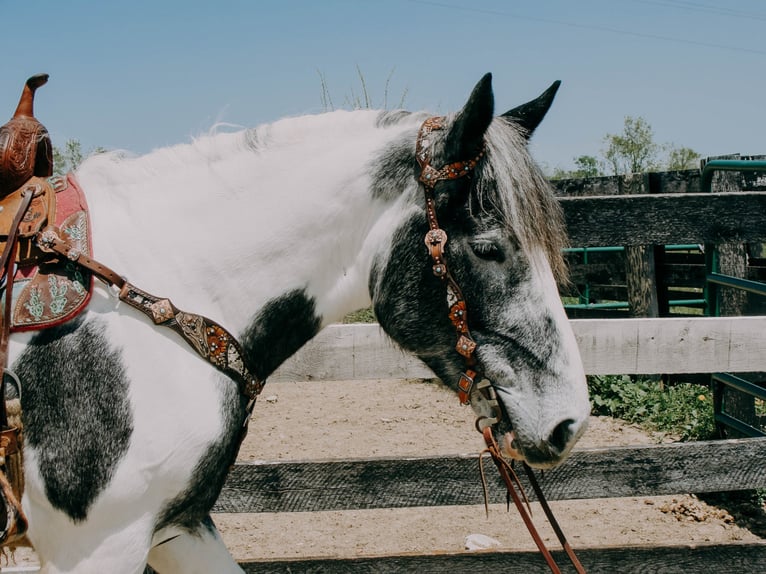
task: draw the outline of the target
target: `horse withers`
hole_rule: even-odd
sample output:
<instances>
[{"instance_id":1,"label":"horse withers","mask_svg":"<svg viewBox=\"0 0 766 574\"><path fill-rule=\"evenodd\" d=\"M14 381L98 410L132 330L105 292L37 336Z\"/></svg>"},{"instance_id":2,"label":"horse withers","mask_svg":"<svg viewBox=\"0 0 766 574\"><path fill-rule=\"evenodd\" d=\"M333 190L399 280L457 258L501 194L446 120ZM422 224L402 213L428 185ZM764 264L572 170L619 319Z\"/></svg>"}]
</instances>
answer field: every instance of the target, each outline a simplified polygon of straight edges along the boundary
<instances>
[{"instance_id":1,"label":"horse withers","mask_svg":"<svg viewBox=\"0 0 766 574\"><path fill-rule=\"evenodd\" d=\"M427 114L398 111L340 111L288 119L235 133L219 133L137 157L118 152L95 155L84 162L76 174L90 205L89 225L97 258L147 291L172 298L178 307L213 318L238 337L247 369L262 380L324 327L353 310L372 305L383 329L402 347L422 359L440 379L460 393L483 420L494 416L493 432L509 454L542 469L561 463L586 427L589 411L586 383L576 343L558 295L556 280L564 278L562 213L546 181L529 155L528 140L550 107L557 84L535 100L495 117L490 75L480 79L462 110L438 120L438 129L422 131ZM56 327L13 334L10 345L10 365L21 381L24 418L26 491L22 503L29 519L29 534L47 573L142 573L147 563L160 573L240 572L208 516L237 450L247 401L233 382L198 356L172 331L159 329L97 281L88 306L76 317ZM469 165L464 175L439 180L426 195L415 144L433 166ZM497 409L477 385L465 388L466 371L490 383L499 404ZM423 244L435 221L447 240L437 246ZM437 271L434 254L450 269L446 278ZM472 344L470 352L460 352L466 340Z\"/></svg>"}]
</instances>

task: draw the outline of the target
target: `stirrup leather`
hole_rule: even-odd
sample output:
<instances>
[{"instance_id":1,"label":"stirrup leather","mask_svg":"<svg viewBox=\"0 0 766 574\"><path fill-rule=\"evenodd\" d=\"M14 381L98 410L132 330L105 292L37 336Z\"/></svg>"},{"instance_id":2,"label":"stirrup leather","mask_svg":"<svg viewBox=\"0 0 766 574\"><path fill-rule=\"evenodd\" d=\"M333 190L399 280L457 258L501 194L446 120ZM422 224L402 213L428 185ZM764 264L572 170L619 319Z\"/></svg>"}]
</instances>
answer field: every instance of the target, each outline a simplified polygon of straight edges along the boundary
<instances>
[{"instance_id":1,"label":"stirrup leather","mask_svg":"<svg viewBox=\"0 0 766 574\"><path fill-rule=\"evenodd\" d=\"M0 432L0 546L10 545L21 540L26 534L28 527L28 522L20 503L20 494L15 492L12 484L18 484L23 470L21 462L21 451L19 447L19 429L11 427Z\"/></svg>"}]
</instances>

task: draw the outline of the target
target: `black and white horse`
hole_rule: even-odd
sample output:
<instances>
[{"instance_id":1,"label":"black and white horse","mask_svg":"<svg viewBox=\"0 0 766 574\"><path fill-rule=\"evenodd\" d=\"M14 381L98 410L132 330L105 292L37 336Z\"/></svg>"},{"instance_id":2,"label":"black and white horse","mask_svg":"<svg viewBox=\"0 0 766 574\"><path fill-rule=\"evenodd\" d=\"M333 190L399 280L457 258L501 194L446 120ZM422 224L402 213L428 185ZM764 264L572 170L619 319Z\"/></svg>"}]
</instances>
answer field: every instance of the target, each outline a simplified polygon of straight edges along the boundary
<instances>
[{"instance_id":1,"label":"black and white horse","mask_svg":"<svg viewBox=\"0 0 766 574\"><path fill-rule=\"evenodd\" d=\"M96 257L146 291L171 298L179 308L213 318L241 340L248 369L263 379L328 324L371 303L382 326L400 346L421 358L446 384L456 387L465 362L455 349L456 333L449 317L445 282L434 276L431 258L422 238L429 229L414 147L425 113L358 110L292 118L237 133L222 133L138 157L110 154L95 155L81 166L76 176L88 194ZM236 385L195 354L174 332L156 327L141 313L119 301L110 290L98 285L87 310L69 323L40 332L14 334L11 343L11 366L23 383L26 486L23 504L30 522L29 535L48 573L142 573L147 562L162 574L240 572L208 516L236 450L246 404ZM435 167L474 157L485 150L470 176L442 182L435 187L435 212L449 238L444 255L467 303L469 327L476 342L476 369L493 384L505 416L494 432L515 455L538 467L551 467L564 459L585 428L589 412L586 383L576 343L558 295L556 278L563 273L561 249L565 239L560 209L540 171L529 156L527 142L552 102L557 84L535 100L495 118L490 75L480 80L462 110L444 118L444 129L431 133L426 144ZM478 414L486 414L487 403L477 393L471 404Z\"/></svg>"}]
</instances>

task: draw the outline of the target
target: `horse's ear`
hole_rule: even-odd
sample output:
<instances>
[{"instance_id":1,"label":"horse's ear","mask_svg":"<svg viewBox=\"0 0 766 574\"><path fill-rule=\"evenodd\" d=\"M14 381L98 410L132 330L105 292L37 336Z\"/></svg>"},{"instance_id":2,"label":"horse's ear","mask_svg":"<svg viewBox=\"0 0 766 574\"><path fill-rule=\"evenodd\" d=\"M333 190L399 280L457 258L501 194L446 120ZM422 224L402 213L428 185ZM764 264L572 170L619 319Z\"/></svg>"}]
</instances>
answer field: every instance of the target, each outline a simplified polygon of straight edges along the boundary
<instances>
[{"instance_id":1,"label":"horse's ear","mask_svg":"<svg viewBox=\"0 0 766 574\"><path fill-rule=\"evenodd\" d=\"M494 112L494 97L491 84L492 76L489 72L477 83L462 110L458 113L448 136L446 146L446 156L449 161L464 160L474 157L482 150L484 135L493 118Z\"/></svg>"},{"instance_id":2,"label":"horse's ear","mask_svg":"<svg viewBox=\"0 0 766 574\"><path fill-rule=\"evenodd\" d=\"M506 119L515 123L520 126L523 130L525 136L528 140L548 112L561 83L558 79L548 89L535 99L510 110L501 116Z\"/></svg>"}]
</instances>

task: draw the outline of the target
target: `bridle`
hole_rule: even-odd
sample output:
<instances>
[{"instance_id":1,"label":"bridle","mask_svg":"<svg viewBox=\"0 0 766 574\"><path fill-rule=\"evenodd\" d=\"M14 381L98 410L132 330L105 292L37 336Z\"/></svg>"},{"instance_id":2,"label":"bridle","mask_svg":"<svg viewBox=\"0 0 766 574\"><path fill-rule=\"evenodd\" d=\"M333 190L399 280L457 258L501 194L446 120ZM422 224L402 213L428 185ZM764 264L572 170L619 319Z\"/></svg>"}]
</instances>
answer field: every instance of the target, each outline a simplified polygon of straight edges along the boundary
<instances>
[{"instance_id":1,"label":"bridle","mask_svg":"<svg viewBox=\"0 0 766 574\"><path fill-rule=\"evenodd\" d=\"M444 117L430 117L422 124L416 142L416 158L421 170L419 181L424 189L426 212L429 229L425 237L425 243L433 262L432 270L435 276L445 282L449 309L449 318L456 331L457 339L455 349L464 359L465 368L458 381L458 394L461 404L468 405L474 392L479 390L493 410L494 417L483 417L477 420L477 429L481 432L483 428L497 424L502 419L502 411L489 381L480 378L480 372L475 355L477 344L468 327L468 314L466 302L461 290L447 265L444 254L444 249L448 238L446 233L439 225L436 212L435 187L439 181L453 180L469 176L485 153L483 147L473 159L465 161L457 161L436 169L430 163L431 134L435 131L443 129Z\"/></svg>"},{"instance_id":2,"label":"bridle","mask_svg":"<svg viewBox=\"0 0 766 574\"><path fill-rule=\"evenodd\" d=\"M421 126L416 141L416 158L421 170L418 180L422 186L425 199L426 216L429 228L425 237L425 243L432 261L433 274L446 284L449 318L456 331L457 339L455 350L462 356L465 367L457 383L460 403L467 406L478 393L492 410L493 416L480 416L476 422L477 429L483 436L487 446L479 458L481 467L483 454L487 453L491 456L507 487L507 496L513 500L524 522L552 572L557 574L561 572L531 520L531 513L525 508L526 496L512 465L502 455L493 435L493 427L502 420L503 412L490 381L481 376L481 370L475 355L477 344L469 330L467 304L462 292L447 264L445 257L445 247L448 238L447 234L439 225L436 212L435 190L437 183L470 176L485 153L485 146L471 159L449 163L437 169L431 165L432 132L444 129L445 118L436 116L426 119ZM561 544L578 573L584 574L585 571L565 537L547 502L531 468L524 462L523 467L541 505ZM482 467L482 480L485 487L485 504L487 499Z\"/></svg>"}]
</instances>

